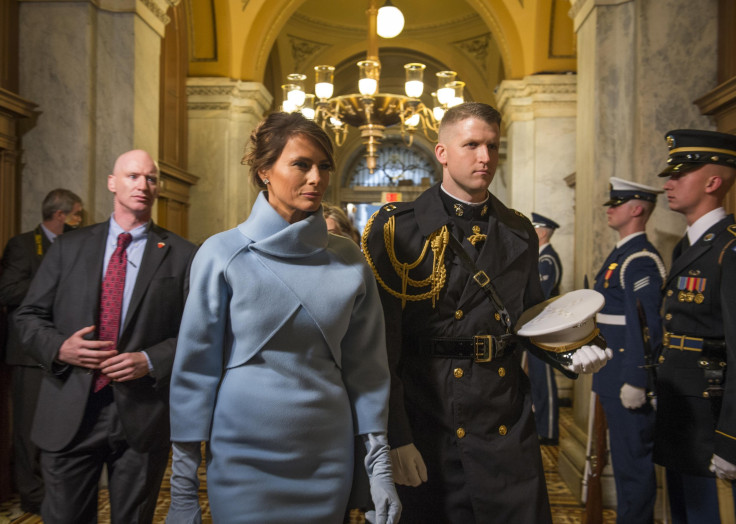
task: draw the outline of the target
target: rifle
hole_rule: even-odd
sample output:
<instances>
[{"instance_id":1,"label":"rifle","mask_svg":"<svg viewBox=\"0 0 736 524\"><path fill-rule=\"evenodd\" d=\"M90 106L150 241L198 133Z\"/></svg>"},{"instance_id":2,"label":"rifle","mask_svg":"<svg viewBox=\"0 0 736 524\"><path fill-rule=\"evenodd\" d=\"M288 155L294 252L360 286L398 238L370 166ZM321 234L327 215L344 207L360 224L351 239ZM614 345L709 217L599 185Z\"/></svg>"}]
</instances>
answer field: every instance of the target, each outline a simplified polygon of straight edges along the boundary
<instances>
[{"instance_id":1,"label":"rifle","mask_svg":"<svg viewBox=\"0 0 736 524\"><path fill-rule=\"evenodd\" d=\"M651 345L651 341L645 313L641 301L637 299L636 304L640 327L643 346L644 366L642 366L647 372L647 385L646 389L648 398L652 401L656 402L656 369L657 365Z\"/></svg>"},{"instance_id":2,"label":"rifle","mask_svg":"<svg viewBox=\"0 0 736 524\"><path fill-rule=\"evenodd\" d=\"M583 524L603 524L602 491L601 479L603 470L607 463L607 424L604 411L598 397L595 392L591 392L591 402L588 429L588 440L586 448L586 461L583 482L583 502L586 506L582 521Z\"/></svg>"}]
</instances>

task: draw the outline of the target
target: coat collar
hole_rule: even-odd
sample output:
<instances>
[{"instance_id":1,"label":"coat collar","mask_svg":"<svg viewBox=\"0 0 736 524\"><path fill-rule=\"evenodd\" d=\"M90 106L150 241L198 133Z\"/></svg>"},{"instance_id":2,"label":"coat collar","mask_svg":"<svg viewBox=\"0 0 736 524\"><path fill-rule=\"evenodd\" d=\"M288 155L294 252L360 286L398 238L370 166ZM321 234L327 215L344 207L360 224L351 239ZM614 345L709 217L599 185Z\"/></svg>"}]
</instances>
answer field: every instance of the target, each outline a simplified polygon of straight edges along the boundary
<instances>
[{"instance_id":1,"label":"coat collar","mask_svg":"<svg viewBox=\"0 0 736 524\"><path fill-rule=\"evenodd\" d=\"M528 249L530 236L531 224L521 215L511 210L501 203L492 193L487 202L489 206L487 236L486 240L476 262L476 266L486 272L492 281L497 278L520 256ZM445 225L450 223L451 218L444 208L440 195L440 185L436 184L418 197L415 202L415 214L420 232L426 237L433 232ZM481 290L473 281L469 280L459 302L463 303Z\"/></svg>"},{"instance_id":2,"label":"coat collar","mask_svg":"<svg viewBox=\"0 0 736 524\"><path fill-rule=\"evenodd\" d=\"M250 248L262 253L283 258L295 258L308 256L317 253L326 248L328 240L327 228L321 208L305 219L290 225L267 201L266 192L261 192L258 196L248 219L237 227L241 233L253 242Z\"/></svg>"},{"instance_id":3,"label":"coat collar","mask_svg":"<svg viewBox=\"0 0 736 524\"><path fill-rule=\"evenodd\" d=\"M685 268L686 268L696 260L706 254L713 247L713 240L730 225L734 223L734 215L728 215L710 228L699 238L697 242L683 251L677 259L673 260L672 265L667 281L667 284L673 279L681 274Z\"/></svg>"}]
</instances>

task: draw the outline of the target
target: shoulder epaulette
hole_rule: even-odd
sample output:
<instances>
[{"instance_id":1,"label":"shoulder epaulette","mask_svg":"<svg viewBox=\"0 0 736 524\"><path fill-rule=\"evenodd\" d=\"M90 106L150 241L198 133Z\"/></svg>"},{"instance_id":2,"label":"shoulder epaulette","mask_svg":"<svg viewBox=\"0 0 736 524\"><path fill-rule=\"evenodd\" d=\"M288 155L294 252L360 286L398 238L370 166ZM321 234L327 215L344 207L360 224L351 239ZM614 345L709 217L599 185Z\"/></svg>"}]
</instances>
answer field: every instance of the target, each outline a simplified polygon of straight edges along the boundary
<instances>
[{"instance_id":1,"label":"shoulder epaulette","mask_svg":"<svg viewBox=\"0 0 736 524\"><path fill-rule=\"evenodd\" d=\"M513 212L520 217L524 219L528 220L528 219L524 214L519 211L515 209L512 209Z\"/></svg>"},{"instance_id":2,"label":"shoulder epaulette","mask_svg":"<svg viewBox=\"0 0 736 524\"><path fill-rule=\"evenodd\" d=\"M449 241L449 231L446 225L431 234L426 241L420 254L416 260L409 263L397 260L394 244L395 236L396 216L404 210L412 209L409 207L395 206L391 209L382 208L371 216L364 229L362 240L363 253L369 266L374 274L379 285L389 293L402 301L402 308L405 307L407 301L418 301L431 299L434 306L441 290L446 281L446 268L444 263L445 251ZM382 212L390 214L386 222L383 226L383 243L390 262L395 272L401 280L401 290L396 290L392 288L383 280L376 267L369 249L367 240L376 216ZM419 280L409 277L409 272L420 264L428 254L430 250L433 254L432 270L426 278ZM408 294L407 287L420 288L430 286L430 291L418 294Z\"/></svg>"},{"instance_id":3,"label":"shoulder epaulette","mask_svg":"<svg viewBox=\"0 0 736 524\"><path fill-rule=\"evenodd\" d=\"M621 288L625 288L625 279L624 281L625 272L628 266L633 260L643 257L647 257L654 261L663 282L666 278L666 270L663 262L658 255L650 251L642 250L629 255L622 264L619 275Z\"/></svg>"}]
</instances>

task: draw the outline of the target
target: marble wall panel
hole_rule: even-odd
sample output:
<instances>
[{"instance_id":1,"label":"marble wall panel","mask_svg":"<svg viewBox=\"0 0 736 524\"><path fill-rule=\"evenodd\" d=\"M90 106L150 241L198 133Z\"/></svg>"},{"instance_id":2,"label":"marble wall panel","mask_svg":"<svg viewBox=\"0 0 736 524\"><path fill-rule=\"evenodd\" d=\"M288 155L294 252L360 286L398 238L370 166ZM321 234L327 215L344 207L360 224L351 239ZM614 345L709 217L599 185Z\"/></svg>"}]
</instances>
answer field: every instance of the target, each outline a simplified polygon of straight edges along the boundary
<instances>
[{"instance_id":1,"label":"marble wall panel","mask_svg":"<svg viewBox=\"0 0 736 524\"><path fill-rule=\"evenodd\" d=\"M95 180L89 176L93 132L89 117L94 105L89 95L94 85L90 72L94 27L93 9L87 4L63 3L32 3L22 2L19 6L20 41L19 50L19 95L39 105L35 117L22 123L22 142L23 152L21 176L21 231L29 230L39 223L41 203L45 195L54 188L62 187L75 191L86 203L93 200Z\"/></svg>"},{"instance_id":2,"label":"marble wall panel","mask_svg":"<svg viewBox=\"0 0 736 524\"><path fill-rule=\"evenodd\" d=\"M20 94L38 104L38 118L27 126L23 139L25 154L22 172L22 229L28 229L38 222L38 206L44 195L53 187L66 187L76 192L84 200L88 223L104 220L112 212L112 198L107 188L106 179L118 155L133 148L144 148L157 157L160 58L160 35L133 10L109 11L88 2L21 2L20 7Z\"/></svg>"}]
</instances>

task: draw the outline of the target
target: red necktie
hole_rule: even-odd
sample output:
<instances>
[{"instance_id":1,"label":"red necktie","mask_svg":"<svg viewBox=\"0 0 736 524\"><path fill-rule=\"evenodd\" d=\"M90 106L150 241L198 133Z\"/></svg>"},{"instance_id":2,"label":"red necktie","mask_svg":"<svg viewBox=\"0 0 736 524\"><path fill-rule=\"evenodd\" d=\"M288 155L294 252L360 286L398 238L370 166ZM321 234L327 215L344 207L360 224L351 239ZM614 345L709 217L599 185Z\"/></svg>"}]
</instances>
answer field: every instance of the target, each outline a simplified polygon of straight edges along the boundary
<instances>
[{"instance_id":1,"label":"red necktie","mask_svg":"<svg viewBox=\"0 0 736 524\"><path fill-rule=\"evenodd\" d=\"M132 235L128 233L121 233L117 240L117 246L110 259L108 265L102 285L100 304L99 329L99 340L117 342L118 336L126 275L127 257L126 249L132 240ZM95 378L94 392L98 392L111 382L110 378L97 370ZM115 349L115 344L111 347L106 349Z\"/></svg>"}]
</instances>

